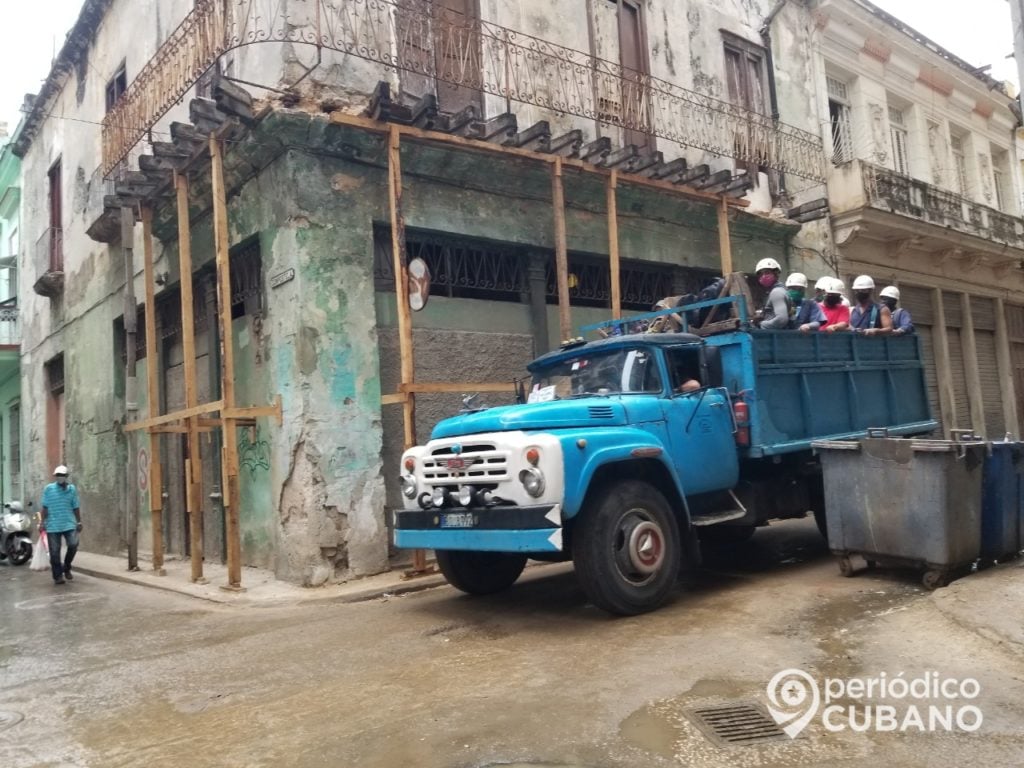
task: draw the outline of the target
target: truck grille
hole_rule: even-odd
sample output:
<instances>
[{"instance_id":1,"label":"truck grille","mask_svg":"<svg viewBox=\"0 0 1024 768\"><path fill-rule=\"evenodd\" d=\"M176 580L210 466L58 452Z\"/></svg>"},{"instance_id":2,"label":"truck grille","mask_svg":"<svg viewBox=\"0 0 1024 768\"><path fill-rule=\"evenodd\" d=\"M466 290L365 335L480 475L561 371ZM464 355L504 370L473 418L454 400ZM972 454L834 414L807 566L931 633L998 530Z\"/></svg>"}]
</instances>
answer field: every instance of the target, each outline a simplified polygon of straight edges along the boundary
<instances>
[{"instance_id":1,"label":"truck grille","mask_svg":"<svg viewBox=\"0 0 1024 768\"><path fill-rule=\"evenodd\" d=\"M466 444L460 454L454 454L450 446L433 450L430 456L423 459L422 469L424 481L431 485L442 485L470 481L494 483L508 479L508 451L498 449L492 444Z\"/></svg>"}]
</instances>

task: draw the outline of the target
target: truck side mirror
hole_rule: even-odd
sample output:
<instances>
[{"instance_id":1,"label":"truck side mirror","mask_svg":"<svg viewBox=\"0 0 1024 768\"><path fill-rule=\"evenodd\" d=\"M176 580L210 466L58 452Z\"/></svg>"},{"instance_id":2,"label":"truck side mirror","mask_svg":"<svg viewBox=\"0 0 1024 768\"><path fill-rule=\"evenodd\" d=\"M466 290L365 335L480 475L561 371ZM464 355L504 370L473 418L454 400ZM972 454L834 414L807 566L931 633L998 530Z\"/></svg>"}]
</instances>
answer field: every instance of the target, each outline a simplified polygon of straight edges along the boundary
<instances>
[{"instance_id":1,"label":"truck side mirror","mask_svg":"<svg viewBox=\"0 0 1024 768\"><path fill-rule=\"evenodd\" d=\"M702 377L706 386L715 387L719 387L723 386L723 374L720 350L718 347L704 345L701 350L701 359Z\"/></svg>"}]
</instances>

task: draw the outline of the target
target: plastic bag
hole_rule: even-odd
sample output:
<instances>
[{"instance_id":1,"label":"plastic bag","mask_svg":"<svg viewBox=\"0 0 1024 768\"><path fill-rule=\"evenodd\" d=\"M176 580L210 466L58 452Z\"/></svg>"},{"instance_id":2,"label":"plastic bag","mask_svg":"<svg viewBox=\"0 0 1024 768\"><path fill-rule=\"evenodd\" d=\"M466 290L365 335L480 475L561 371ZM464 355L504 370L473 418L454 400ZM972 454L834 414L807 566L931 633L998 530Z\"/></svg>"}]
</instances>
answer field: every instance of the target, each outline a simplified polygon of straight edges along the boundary
<instances>
[{"instance_id":1,"label":"plastic bag","mask_svg":"<svg viewBox=\"0 0 1024 768\"><path fill-rule=\"evenodd\" d=\"M41 533L37 539L30 564L30 569L34 571L44 571L50 568L47 534Z\"/></svg>"}]
</instances>

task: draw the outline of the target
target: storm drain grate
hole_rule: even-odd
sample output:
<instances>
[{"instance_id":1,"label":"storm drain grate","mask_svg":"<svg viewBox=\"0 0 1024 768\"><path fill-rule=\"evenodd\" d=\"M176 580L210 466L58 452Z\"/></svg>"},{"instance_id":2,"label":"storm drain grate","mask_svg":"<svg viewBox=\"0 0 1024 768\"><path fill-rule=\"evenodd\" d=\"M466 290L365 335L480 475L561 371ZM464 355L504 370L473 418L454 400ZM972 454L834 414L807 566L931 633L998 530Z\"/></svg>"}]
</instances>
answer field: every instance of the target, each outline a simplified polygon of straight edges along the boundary
<instances>
[{"instance_id":1,"label":"storm drain grate","mask_svg":"<svg viewBox=\"0 0 1024 768\"><path fill-rule=\"evenodd\" d=\"M721 746L745 745L786 738L785 734L760 706L752 703L732 703L721 705L709 705L693 707L688 710L689 717L709 739Z\"/></svg>"},{"instance_id":2,"label":"storm drain grate","mask_svg":"<svg viewBox=\"0 0 1024 768\"><path fill-rule=\"evenodd\" d=\"M4 711L0 710L0 731L15 725L21 721L23 717L20 713L9 711Z\"/></svg>"}]
</instances>

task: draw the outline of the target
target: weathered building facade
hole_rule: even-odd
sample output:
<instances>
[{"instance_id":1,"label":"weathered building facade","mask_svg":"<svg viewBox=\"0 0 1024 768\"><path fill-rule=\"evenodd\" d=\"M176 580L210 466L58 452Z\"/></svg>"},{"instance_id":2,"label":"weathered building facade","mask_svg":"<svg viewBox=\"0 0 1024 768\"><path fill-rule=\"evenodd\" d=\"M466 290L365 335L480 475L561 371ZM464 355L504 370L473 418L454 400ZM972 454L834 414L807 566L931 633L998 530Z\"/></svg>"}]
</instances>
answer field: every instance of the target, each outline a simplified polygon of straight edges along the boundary
<instances>
[{"instance_id":1,"label":"weathered building facade","mask_svg":"<svg viewBox=\"0 0 1024 768\"><path fill-rule=\"evenodd\" d=\"M160 492L164 543L182 556L196 544L189 525L201 525L203 556L219 561L229 545L221 481L222 431L206 425L195 450L178 427L159 436L162 487L152 488L145 433L124 431L133 420L186 408L193 362L199 404L222 398L223 344L234 350L236 402L255 406L281 398L281 424L262 418L239 428L241 560L308 585L371 573L388 565L388 507L403 440L400 355L392 231L395 156L400 157L401 220L406 254L426 261L433 277L428 304L412 320L415 380L430 383L509 382L532 356L558 342L566 318L572 328L610 315L608 195L617 203L622 311L646 309L664 295L692 290L720 272L720 221L726 219L734 267L748 272L763 255L814 272L827 245L819 225L786 222L779 209L822 196L824 180L810 54L813 20L799 4L744 3L729 11L717 4L589 0L563 4L290 0L284 3L161 0L143 17L130 0L90 0L26 122L17 152L24 157L24 240L35 244L23 262L22 292L28 294L22 362L29 482L37 487L57 459L73 467L91 520L83 539L86 548L117 553L128 537L126 510L136 494L143 511ZM231 269L231 338L222 340L217 321L215 197L209 135L223 154ZM125 374L124 259L127 244L134 254L134 296L155 290L155 348L149 348L139 324L135 388ZM560 304L552 169L557 166L563 188L568 301ZM434 421L458 408L457 392L418 395L415 430L424 439ZM153 221L154 281L138 271L147 240L134 220L130 244L120 237L126 211ZM191 225L193 322L182 322L182 218ZM186 468L196 464L202 511L186 515ZM139 541L150 542L150 516L140 513ZM402 127L401 144L393 154L391 125ZM155 359L156 389L146 380ZM140 471L125 479L132 458Z\"/></svg>"},{"instance_id":2,"label":"weathered building facade","mask_svg":"<svg viewBox=\"0 0 1024 768\"><path fill-rule=\"evenodd\" d=\"M18 300L18 261L20 250L20 221L21 179L20 160L12 153L12 142L16 140L20 132L20 125L9 137L5 125L0 130L0 500L22 499L21 458L22 430L20 388L20 314Z\"/></svg>"},{"instance_id":3,"label":"weathered building facade","mask_svg":"<svg viewBox=\"0 0 1024 768\"><path fill-rule=\"evenodd\" d=\"M924 348L933 410L947 436L952 429L971 429L992 439L1019 433L1024 407L1024 223L1021 217L1019 108L994 80L864 0L824 0L813 5L820 64L817 84L826 151L830 157L828 187L832 224L842 274L849 282L856 274L871 274L879 288L895 283L912 314Z\"/></svg>"}]
</instances>

